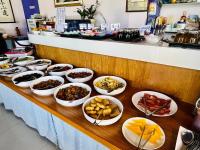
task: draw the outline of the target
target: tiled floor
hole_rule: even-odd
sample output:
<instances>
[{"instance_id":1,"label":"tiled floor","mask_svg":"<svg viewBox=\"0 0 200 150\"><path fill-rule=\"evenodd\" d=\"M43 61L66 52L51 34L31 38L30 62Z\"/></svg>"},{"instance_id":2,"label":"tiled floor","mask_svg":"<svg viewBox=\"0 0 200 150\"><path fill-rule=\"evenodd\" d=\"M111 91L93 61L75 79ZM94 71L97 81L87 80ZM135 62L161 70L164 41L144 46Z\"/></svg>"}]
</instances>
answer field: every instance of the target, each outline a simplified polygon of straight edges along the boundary
<instances>
[{"instance_id":1,"label":"tiled floor","mask_svg":"<svg viewBox=\"0 0 200 150\"><path fill-rule=\"evenodd\" d=\"M56 149L55 145L48 141L47 139L40 136L37 131L27 126L22 120L18 118L10 111L5 110L4 108L5 107L0 104L0 150L56 150Z\"/></svg>"}]
</instances>

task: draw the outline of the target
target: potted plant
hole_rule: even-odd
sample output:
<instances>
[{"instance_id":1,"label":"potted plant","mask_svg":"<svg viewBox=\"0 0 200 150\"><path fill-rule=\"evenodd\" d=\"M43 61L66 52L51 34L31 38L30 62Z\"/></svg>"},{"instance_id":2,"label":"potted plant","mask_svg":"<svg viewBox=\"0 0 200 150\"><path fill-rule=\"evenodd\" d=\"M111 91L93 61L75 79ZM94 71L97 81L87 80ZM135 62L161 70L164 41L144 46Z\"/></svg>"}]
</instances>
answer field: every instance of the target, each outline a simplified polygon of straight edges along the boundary
<instances>
[{"instance_id":1,"label":"potted plant","mask_svg":"<svg viewBox=\"0 0 200 150\"><path fill-rule=\"evenodd\" d=\"M86 11L85 6L82 10L79 8L77 8L77 12L81 17L82 20L86 20L85 19L87 15L87 9Z\"/></svg>"},{"instance_id":2,"label":"potted plant","mask_svg":"<svg viewBox=\"0 0 200 150\"><path fill-rule=\"evenodd\" d=\"M81 16L81 20L82 18L83 20L87 18L86 17L92 21L90 22L95 24L96 21L95 21L94 17L97 11L97 9L100 4L99 5L99 0L96 0L96 3L92 5L88 8L86 8L86 7L83 3L82 9L78 8L77 11L77 13Z\"/></svg>"}]
</instances>

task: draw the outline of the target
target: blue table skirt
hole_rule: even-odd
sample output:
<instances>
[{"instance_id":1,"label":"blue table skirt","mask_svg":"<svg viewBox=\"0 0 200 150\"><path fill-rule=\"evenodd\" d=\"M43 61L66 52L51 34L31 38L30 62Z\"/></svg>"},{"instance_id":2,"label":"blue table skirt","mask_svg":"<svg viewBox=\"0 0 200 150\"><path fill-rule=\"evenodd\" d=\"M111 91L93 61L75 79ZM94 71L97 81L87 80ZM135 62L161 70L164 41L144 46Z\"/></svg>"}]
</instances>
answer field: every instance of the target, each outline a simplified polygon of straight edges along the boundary
<instances>
[{"instance_id":1,"label":"blue table skirt","mask_svg":"<svg viewBox=\"0 0 200 150\"><path fill-rule=\"evenodd\" d=\"M58 118L54 116L45 110L36 105L17 93L9 88L0 83L0 105L2 102L7 110L12 110L14 114L18 117L22 118L27 125L37 130L40 135L47 138L48 139L55 144L58 144L59 148L63 150L107 150L108 148L89 137L78 130L67 124Z\"/></svg>"}]
</instances>

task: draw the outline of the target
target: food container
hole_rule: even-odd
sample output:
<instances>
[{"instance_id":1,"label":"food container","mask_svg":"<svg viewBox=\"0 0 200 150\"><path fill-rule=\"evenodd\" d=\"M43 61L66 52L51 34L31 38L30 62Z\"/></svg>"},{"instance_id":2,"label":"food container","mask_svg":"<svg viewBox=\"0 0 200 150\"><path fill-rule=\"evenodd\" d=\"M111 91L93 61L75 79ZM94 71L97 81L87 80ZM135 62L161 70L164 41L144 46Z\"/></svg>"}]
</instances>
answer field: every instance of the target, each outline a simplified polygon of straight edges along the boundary
<instances>
[{"instance_id":1,"label":"food container","mask_svg":"<svg viewBox=\"0 0 200 150\"><path fill-rule=\"evenodd\" d=\"M124 110L122 103L120 102L121 101L113 97L104 95L98 95L100 96L95 96L90 98L85 101L82 107L82 109L84 116L89 122L94 123L95 121L96 120L96 123L100 126L105 126L113 124L118 121L121 117L123 113L123 108ZM92 99L96 98L97 97L110 100L112 102L118 106L120 110L121 111L119 115L113 118L106 120L98 120L97 118L97 120L91 117L85 112L85 107Z\"/></svg>"},{"instance_id":2,"label":"food container","mask_svg":"<svg viewBox=\"0 0 200 150\"><path fill-rule=\"evenodd\" d=\"M27 68L19 66L15 66L17 67L8 68L10 69L5 69L0 71L0 76L3 76L5 79L10 81L12 78L14 76L20 73L27 71Z\"/></svg>"},{"instance_id":3,"label":"food container","mask_svg":"<svg viewBox=\"0 0 200 150\"><path fill-rule=\"evenodd\" d=\"M108 95L112 96L117 95L123 92L124 92L125 88L126 88L127 84L125 80L119 77L113 76L104 76L96 78L93 82L94 87L97 92L103 95ZM95 86L97 82L102 80L108 77L118 81L119 82L123 84L123 87L117 89L112 91L113 92L107 92L109 91L100 88L96 86Z\"/></svg>"},{"instance_id":4,"label":"food container","mask_svg":"<svg viewBox=\"0 0 200 150\"><path fill-rule=\"evenodd\" d=\"M55 90L55 89L64 84L64 79L62 77L56 76L44 76L46 77L42 77L33 81L30 85L31 91L36 94L40 96L49 96L53 94ZM33 88L34 86L35 85L40 83L44 81L48 81L49 80L56 80L61 82L61 85L58 86L50 89L42 90L35 89Z\"/></svg>"},{"instance_id":5,"label":"food container","mask_svg":"<svg viewBox=\"0 0 200 150\"><path fill-rule=\"evenodd\" d=\"M152 91L142 91L135 93L132 97L132 102L135 107L139 110L145 113L145 108L140 105L139 104L140 100L144 97L145 94L147 94L151 96L152 95L160 99L169 100L171 101L170 106L169 108L170 112L165 114L152 114L153 116L162 117L167 117L173 115L178 111L178 107L175 101L171 98L164 94L158 92ZM156 102L151 101L151 107L156 109L158 107L158 108L162 106L163 104L159 106L155 106L155 102L157 105L160 103ZM150 112L147 108L147 114L151 114L151 110ZM148 104L146 101L146 105Z\"/></svg>"},{"instance_id":6,"label":"food container","mask_svg":"<svg viewBox=\"0 0 200 150\"><path fill-rule=\"evenodd\" d=\"M13 66L13 64L11 63L8 63L0 65L0 72L5 71L12 68Z\"/></svg>"},{"instance_id":7,"label":"food container","mask_svg":"<svg viewBox=\"0 0 200 150\"><path fill-rule=\"evenodd\" d=\"M34 60L34 57L32 56L21 56L23 57L18 57L18 59L22 59L25 58L23 59L27 58L29 59L24 61L20 61L18 62L19 61L14 61L14 64L20 66L24 66L28 64L30 62Z\"/></svg>"},{"instance_id":8,"label":"food container","mask_svg":"<svg viewBox=\"0 0 200 150\"><path fill-rule=\"evenodd\" d=\"M15 80L16 78L31 74L37 73L38 74L42 74L40 75L44 76L44 73L41 71L25 71L27 72L20 73L16 75L12 78L12 82L17 86L24 88L26 88L30 87L30 85L34 80L24 82L16 83Z\"/></svg>"},{"instance_id":9,"label":"food container","mask_svg":"<svg viewBox=\"0 0 200 150\"><path fill-rule=\"evenodd\" d=\"M131 41L135 42L143 40L140 35L140 33L139 29L135 28L124 28L126 29L121 29L116 33L114 34L112 39L118 41L120 41L133 42Z\"/></svg>"},{"instance_id":10,"label":"food container","mask_svg":"<svg viewBox=\"0 0 200 150\"><path fill-rule=\"evenodd\" d=\"M75 68L77 69L72 69L67 71L65 74L65 75L67 79L68 80L73 83L83 83L88 81L91 80L94 74L94 73L91 69L83 68ZM69 77L69 74L72 73L81 73L79 72L84 72L91 73L91 75L83 78L73 78Z\"/></svg>"},{"instance_id":11,"label":"food container","mask_svg":"<svg viewBox=\"0 0 200 150\"><path fill-rule=\"evenodd\" d=\"M39 70L37 71L45 70L50 64L51 66L52 61L47 59L40 59L32 61L26 65L30 70ZM40 62L41 61L48 62L45 64L32 64L35 63Z\"/></svg>"},{"instance_id":12,"label":"food container","mask_svg":"<svg viewBox=\"0 0 200 150\"><path fill-rule=\"evenodd\" d=\"M57 71L53 72L55 71L49 71L52 69L56 67L63 67L67 66L72 69L73 67L73 65L69 64L57 64L50 66L47 68L47 73L48 71L49 75L56 76L64 76L66 71L68 70L64 71L63 71L55 72Z\"/></svg>"},{"instance_id":13,"label":"food container","mask_svg":"<svg viewBox=\"0 0 200 150\"><path fill-rule=\"evenodd\" d=\"M57 103L59 103L61 105L68 107L72 107L77 106L82 104L90 97L92 89L91 88L91 87L86 84L82 83L67 83L69 84L65 84L57 88L54 93L54 97ZM57 98L57 93L58 93L60 89L64 89L68 87L70 87L71 86L76 86L84 88L90 93L83 98L71 101L64 100Z\"/></svg>"},{"instance_id":14,"label":"food container","mask_svg":"<svg viewBox=\"0 0 200 150\"><path fill-rule=\"evenodd\" d=\"M153 121L145 118L139 117L132 117L134 118L130 118L123 123L122 127L122 131L123 135L128 142L136 147L138 147L139 141L142 147L143 144L142 143L145 143L146 139L141 139L141 143L140 141L140 139L141 135L138 135L134 133L127 128L127 125L134 121L143 120L147 123L147 125L157 126L157 130L159 129L161 134L163 135L158 139L157 143L154 144L150 142L150 140L149 138L149 142L146 143L142 149L147 150L152 150L161 148L162 149L161 147L164 145L165 141L166 137L165 139L165 134L162 128L157 124ZM156 133L156 137L158 136ZM146 133L145 134L146 136Z\"/></svg>"},{"instance_id":15,"label":"food container","mask_svg":"<svg viewBox=\"0 0 200 150\"><path fill-rule=\"evenodd\" d=\"M1 65L5 64L9 62L9 58L5 57L0 57L0 65ZM2 59L4 60L1 60Z\"/></svg>"}]
</instances>

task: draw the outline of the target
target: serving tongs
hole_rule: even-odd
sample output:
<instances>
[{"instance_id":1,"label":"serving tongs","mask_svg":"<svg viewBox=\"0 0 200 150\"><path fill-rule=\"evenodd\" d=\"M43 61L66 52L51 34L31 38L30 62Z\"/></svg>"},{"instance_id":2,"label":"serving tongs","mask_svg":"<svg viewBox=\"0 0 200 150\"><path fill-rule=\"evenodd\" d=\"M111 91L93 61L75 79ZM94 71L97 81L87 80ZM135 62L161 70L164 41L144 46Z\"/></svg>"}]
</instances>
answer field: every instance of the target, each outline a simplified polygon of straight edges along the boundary
<instances>
[{"instance_id":1,"label":"serving tongs","mask_svg":"<svg viewBox=\"0 0 200 150\"><path fill-rule=\"evenodd\" d=\"M155 127L150 133L149 131L149 136L148 137L141 146L142 139L144 135L146 128L146 126L141 127L140 125L140 128L142 132L140 136L139 143L138 142L137 150L142 150L150 140L151 138L155 133Z\"/></svg>"},{"instance_id":2,"label":"serving tongs","mask_svg":"<svg viewBox=\"0 0 200 150\"><path fill-rule=\"evenodd\" d=\"M99 113L93 124L97 126L101 123L102 120L98 121L100 122L98 124L97 121L101 115L101 113Z\"/></svg>"},{"instance_id":3,"label":"serving tongs","mask_svg":"<svg viewBox=\"0 0 200 150\"><path fill-rule=\"evenodd\" d=\"M6 71L0 72L0 76L1 75L8 74L6 75L17 73L21 70L18 68L10 70Z\"/></svg>"},{"instance_id":4,"label":"serving tongs","mask_svg":"<svg viewBox=\"0 0 200 150\"><path fill-rule=\"evenodd\" d=\"M145 113L146 118L147 118L158 112L164 108L170 104L167 102L166 103L155 110L149 113L147 113L147 111L146 100L144 99Z\"/></svg>"}]
</instances>

